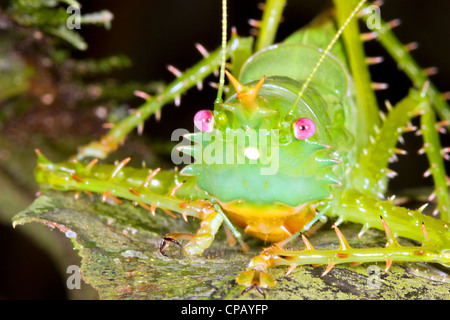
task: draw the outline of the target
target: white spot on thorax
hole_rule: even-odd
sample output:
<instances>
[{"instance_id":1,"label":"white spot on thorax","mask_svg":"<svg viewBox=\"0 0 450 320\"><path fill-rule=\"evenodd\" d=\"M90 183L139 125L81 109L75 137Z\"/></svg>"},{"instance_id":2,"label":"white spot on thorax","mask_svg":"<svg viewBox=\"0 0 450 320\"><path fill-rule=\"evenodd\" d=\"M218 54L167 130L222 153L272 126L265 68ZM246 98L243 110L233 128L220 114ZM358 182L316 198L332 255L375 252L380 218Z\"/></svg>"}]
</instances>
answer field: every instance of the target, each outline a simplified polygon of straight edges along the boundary
<instances>
[{"instance_id":1,"label":"white spot on thorax","mask_svg":"<svg viewBox=\"0 0 450 320\"><path fill-rule=\"evenodd\" d=\"M247 147L244 151L245 156L249 159L252 160L258 160L256 159L260 158L260 154L257 148L253 147Z\"/></svg>"}]
</instances>

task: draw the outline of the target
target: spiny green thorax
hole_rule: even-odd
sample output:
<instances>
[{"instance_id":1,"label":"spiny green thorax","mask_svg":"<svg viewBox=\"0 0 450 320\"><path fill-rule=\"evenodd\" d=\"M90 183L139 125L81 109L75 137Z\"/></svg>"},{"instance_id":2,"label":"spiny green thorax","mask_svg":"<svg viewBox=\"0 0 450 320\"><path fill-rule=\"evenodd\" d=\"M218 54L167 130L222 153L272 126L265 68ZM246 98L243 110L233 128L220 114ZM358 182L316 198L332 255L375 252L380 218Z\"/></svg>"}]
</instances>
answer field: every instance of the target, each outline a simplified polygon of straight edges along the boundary
<instances>
[{"instance_id":1,"label":"spiny green thorax","mask_svg":"<svg viewBox=\"0 0 450 320\"><path fill-rule=\"evenodd\" d=\"M184 136L195 144L182 147L179 150L195 157L195 162L183 169L182 174L195 175L197 179L197 186L223 202L241 200L258 205L267 205L278 203L293 206L330 197L333 185L341 185L333 170L333 166L340 162L332 156L333 150L326 144L330 139L327 125L331 121L325 117L319 118L317 113L326 109L320 95L314 95L310 89L295 111L296 119L306 117L317 121L317 132L311 139L299 140L294 137L292 123L281 122L295 99L298 86L294 81L286 78L260 80L253 86L241 84L227 73L237 93L226 102L217 107L214 113L214 129L209 132L198 132ZM280 94L279 84L286 84ZM311 101L316 104L311 108Z\"/></svg>"}]
</instances>

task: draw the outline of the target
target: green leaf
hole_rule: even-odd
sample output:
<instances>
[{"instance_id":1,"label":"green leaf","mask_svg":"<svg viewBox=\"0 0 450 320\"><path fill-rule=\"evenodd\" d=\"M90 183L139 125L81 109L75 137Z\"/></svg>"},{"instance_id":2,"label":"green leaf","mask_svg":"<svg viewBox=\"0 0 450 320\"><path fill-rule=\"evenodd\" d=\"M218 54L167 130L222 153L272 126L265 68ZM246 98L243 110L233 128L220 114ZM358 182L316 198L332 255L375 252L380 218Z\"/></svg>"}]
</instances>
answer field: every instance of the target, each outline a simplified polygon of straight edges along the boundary
<instances>
[{"instance_id":1,"label":"green leaf","mask_svg":"<svg viewBox=\"0 0 450 320\"><path fill-rule=\"evenodd\" d=\"M76 32L70 29L69 29L64 25L61 26L57 28L48 28L49 33L61 38L65 40L71 44L76 48L83 51L87 49L87 44L81 36Z\"/></svg>"},{"instance_id":2,"label":"green leaf","mask_svg":"<svg viewBox=\"0 0 450 320\"><path fill-rule=\"evenodd\" d=\"M81 271L85 280L98 290L102 299L142 299L209 298L213 296L224 299L224 292L214 294L217 288L234 281L237 271L236 264L245 269L246 259L242 254L236 253L237 259L229 259L230 255L234 256L236 251L233 247L221 251L222 257L211 260L207 258L187 258L182 256L178 247L170 247L167 251L171 258L163 257L159 252L159 245L162 235L174 230L186 230L191 232L195 230L181 219L166 218L166 214L158 211L154 218L149 211L134 207L131 203L112 205L93 202L87 197L74 201L73 195L53 193L40 196L30 207L13 218L13 226L31 222L39 222L61 231L70 239L82 258ZM227 294L239 295L242 288L235 285Z\"/></svg>"},{"instance_id":3,"label":"green leaf","mask_svg":"<svg viewBox=\"0 0 450 320\"><path fill-rule=\"evenodd\" d=\"M13 218L14 226L32 222L39 222L63 232L72 242L82 258L81 272L84 280L97 289L101 299L263 299L257 292L250 292L242 296L243 287L235 283L235 277L246 268L248 261L260 252L260 248L268 245L251 239L245 239L252 249L244 254L238 248L228 246L224 235L221 231L212 245L201 257L185 257L177 246L168 247L169 259L161 255L158 248L162 235L174 231L194 233L199 223L186 223L181 219L173 219L159 210L154 218L149 212L128 202L114 205L101 203L98 196L83 196L74 201L73 194L52 192L41 196L28 208ZM338 265L326 277L321 277L324 267L299 267L288 277L283 276L288 267L270 269L277 281L276 288L267 290L267 299L443 299L448 298L448 284L414 276L407 272L416 272L416 266L394 264L388 273L383 273L384 265L378 266L380 273L380 289L374 289L367 284L371 276L368 272L370 265L364 264L357 267ZM310 239L317 250L339 246L333 230L326 228ZM351 246L366 246L356 237L358 226L348 224L340 229L347 235ZM368 230L363 238L373 245L374 241L381 246L385 243L385 236L377 230Z\"/></svg>"}]
</instances>

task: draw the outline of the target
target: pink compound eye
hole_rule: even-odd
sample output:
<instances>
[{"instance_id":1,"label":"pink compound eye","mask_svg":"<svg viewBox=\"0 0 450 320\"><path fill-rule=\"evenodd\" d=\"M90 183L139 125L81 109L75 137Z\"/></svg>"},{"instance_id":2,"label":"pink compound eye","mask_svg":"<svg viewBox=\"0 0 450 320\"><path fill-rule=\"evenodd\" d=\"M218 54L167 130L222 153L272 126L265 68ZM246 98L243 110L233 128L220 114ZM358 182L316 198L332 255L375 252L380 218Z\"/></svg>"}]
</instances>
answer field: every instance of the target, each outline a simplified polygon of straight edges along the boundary
<instances>
[{"instance_id":1,"label":"pink compound eye","mask_svg":"<svg viewBox=\"0 0 450 320\"><path fill-rule=\"evenodd\" d=\"M296 121L293 126L294 130L294 135L297 139L302 140L307 139L314 135L316 128L315 124L311 119L305 118L301 118Z\"/></svg>"},{"instance_id":2,"label":"pink compound eye","mask_svg":"<svg viewBox=\"0 0 450 320\"><path fill-rule=\"evenodd\" d=\"M208 110L199 110L194 117L194 125L195 125L197 129L201 130L203 132L212 132L213 128L214 118L212 112Z\"/></svg>"}]
</instances>

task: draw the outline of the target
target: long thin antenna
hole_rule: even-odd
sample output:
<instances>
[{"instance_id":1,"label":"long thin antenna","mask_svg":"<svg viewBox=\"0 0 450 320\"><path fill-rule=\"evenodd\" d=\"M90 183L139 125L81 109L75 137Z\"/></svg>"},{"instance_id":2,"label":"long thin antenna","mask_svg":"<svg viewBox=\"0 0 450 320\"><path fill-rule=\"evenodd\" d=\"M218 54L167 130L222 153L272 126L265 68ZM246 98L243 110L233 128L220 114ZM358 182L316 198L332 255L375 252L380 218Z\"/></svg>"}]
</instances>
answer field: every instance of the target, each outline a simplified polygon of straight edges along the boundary
<instances>
[{"instance_id":1,"label":"long thin antenna","mask_svg":"<svg viewBox=\"0 0 450 320\"><path fill-rule=\"evenodd\" d=\"M289 114L291 114L296 105L298 104L303 94L306 89L325 58L328 54L347 26L353 18L359 11L363 5L367 0L361 0L341 27L328 45L320 57L318 61L307 78L300 90Z\"/></svg>"},{"instance_id":2,"label":"long thin antenna","mask_svg":"<svg viewBox=\"0 0 450 320\"><path fill-rule=\"evenodd\" d=\"M224 87L225 79L225 70L226 58L227 36L227 0L222 0L222 42L221 63L219 81L219 86L215 103L219 104L223 102L222 96Z\"/></svg>"}]
</instances>

